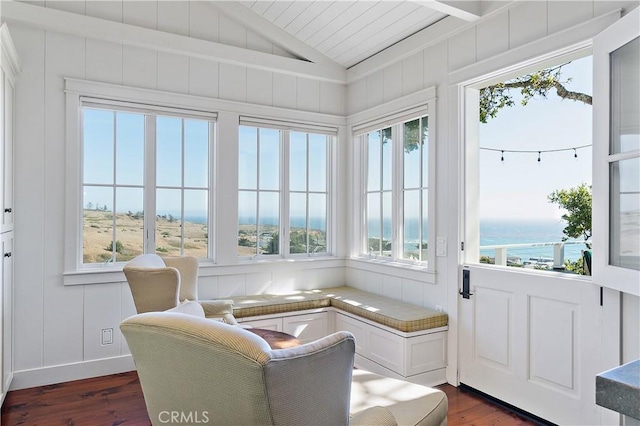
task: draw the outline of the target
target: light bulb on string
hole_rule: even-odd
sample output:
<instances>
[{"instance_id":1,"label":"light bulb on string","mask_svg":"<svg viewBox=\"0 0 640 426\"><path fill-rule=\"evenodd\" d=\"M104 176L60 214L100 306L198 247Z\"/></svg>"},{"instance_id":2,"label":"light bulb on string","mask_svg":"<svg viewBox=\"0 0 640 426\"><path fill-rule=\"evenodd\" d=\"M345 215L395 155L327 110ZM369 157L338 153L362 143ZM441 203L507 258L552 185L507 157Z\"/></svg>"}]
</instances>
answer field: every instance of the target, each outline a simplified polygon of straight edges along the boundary
<instances>
[{"instance_id":1,"label":"light bulb on string","mask_svg":"<svg viewBox=\"0 0 640 426\"><path fill-rule=\"evenodd\" d=\"M501 161L503 165L504 163L504 151L501 151Z\"/></svg>"},{"instance_id":2,"label":"light bulb on string","mask_svg":"<svg viewBox=\"0 0 640 426\"><path fill-rule=\"evenodd\" d=\"M538 157L537 161L540 162L541 162L541 151L538 151Z\"/></svg>"},{"instance_id":3,"label":"light bulb on string","mask_svg":"<svg viewBox=\"0 0 640 426\"><path fill-rule=\"evenodd\" d=\"M577 150L578 149L574 148L574 160L575 158L577 162L578 155L577 154Z\"/></svg>"}]
</instances>

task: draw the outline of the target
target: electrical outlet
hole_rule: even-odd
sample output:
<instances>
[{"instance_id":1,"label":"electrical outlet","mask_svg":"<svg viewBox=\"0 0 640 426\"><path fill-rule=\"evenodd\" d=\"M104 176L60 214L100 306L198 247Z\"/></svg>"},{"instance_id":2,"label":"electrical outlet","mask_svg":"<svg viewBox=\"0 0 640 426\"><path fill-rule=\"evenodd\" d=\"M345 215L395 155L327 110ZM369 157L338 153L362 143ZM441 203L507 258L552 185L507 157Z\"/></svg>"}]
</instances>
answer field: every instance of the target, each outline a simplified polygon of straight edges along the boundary
<instances>
[{"instance_id":1,"label":"electrical outlet","mask_svg":"<svg viewBox=\"0 0 640 426\"><path fill-rule=\"evenodd\" d=\"M101 344L104 345L109 345L113 343L113 328L106 328L101 330Z\"/></svg>"}]
</instances>

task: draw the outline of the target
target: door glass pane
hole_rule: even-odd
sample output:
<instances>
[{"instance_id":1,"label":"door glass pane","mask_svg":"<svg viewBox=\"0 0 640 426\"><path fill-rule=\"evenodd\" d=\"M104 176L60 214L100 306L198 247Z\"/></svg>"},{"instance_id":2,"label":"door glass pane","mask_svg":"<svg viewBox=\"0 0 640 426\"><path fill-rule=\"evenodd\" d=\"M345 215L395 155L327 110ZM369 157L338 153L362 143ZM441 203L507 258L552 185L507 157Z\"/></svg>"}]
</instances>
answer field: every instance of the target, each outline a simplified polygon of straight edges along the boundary
<instances>
[{"instance_id":1,"label":"door glass pane","mask_svg":"<svg viewBox=\"0 0 640 426\"><path fill-rule=\"evenodd\" d=\"M387 128L382 130L382 175L382 190L390 190L392 183L392 147L393 143L391 137L391 128Z\"/></svg>"},{"instance_id":2,"label":"door glass pane","mask_svg":"<svg viewBox=\"0 0 640 426\"><path fill-rule=\"evenodd\" d=\"M429 159L428 152L429 141L428 138L428 117L423 117L421 121L421 134L422 140L421 145L422 151L421 155L422 159L422 187L428 187L428 173L429 169L428 164Z\"/></svg>"},{"instance_id":3,"label":"door glass pane","mask_svg":"<svg viewBox=\"0 0 640 426\"><path fill-rule=\"evenodd\" d=\"M381 186L380 177L380 148L381 140L379 131L375 132L372 132L367 135L367 153L368 157L367 162L367 189L370 191L379 190Z\"/></svg>"},{"instance_id":4,"label":"door glass pane","mask_svg":"<svg viewBox=\"0 0 640 426\"><path fill-rule=\"evenodd\" d=\"M404 189L420 187L420 174L421 158L420 139L419 135L420 129L419 120L414 120L404 124Z\"/></svg>"},{"instance_id":5,"label":"door glass pane","mask_svg":"<svg viewBox=\"0 0 640 426\"><path fill-rule=\"evenodd\" d=\"M640 100L640 38L637 38L611 53L611 98L610 102L611 108L611 129L610 150L611 154L631 151L640 149Z\"/></svg>"},{"instance_id":6,"label":"door glass pane","mask_svg":"<svg viewBox=\"0 0 640 426\"><path fill-rule=\"evenodd\" d=\"M156 117L156 172L157 186L181 186L182 180L182 120L178 118L161 116Z\"/></svg>"},{"instance_id":7,"label":"door glass pane","mask_svg":"<svg viewBox=\"0 0 640 426\"><path fill-rule=\"evenodd\" d=\"M392 253L391 251L392 233L392 195L391 191L382 193L382 205L383 210L382 221L383 228L382 243L382 255L384 256L391 257Z\"/></svg>"},{"instance_id":8,"label":"door glass pane","mask_svg":"<svg viewBox=\"0 0 640 426\"><path fill-rule=\"evenodd\" d=\"M404 225L403 253L402 257L406 259L420 260L419 255L419 249L421 237L420 234L420 190L410 190L404 192Z\"/></svg>"},{"instance_id":9,"label":"door glass pane","mask_svg":"<svg viewBox=\"0 0 640 426\"><path fill-rule=\"evenodd\" d=\"M131 260L136 256L142 254L144 249L143 214L143 188L122 188L120 187L116 189L116 251L115 255L118 262Z\"/></svg>"},{"instance_id":10,"label":"door glass pane","mask_svg":"<svg viewBox=\"0 0 640 426\"><path fill-rule=\"evenodd\" d=\"M367 253L374 255L380 253L381 227L381 216L380 193L376 192L377 193L371 193L367 195Z\"/></svg>"},{"instance_id":11,"label":"door glass pane","mask_svg":"<svg viewBox=\"0 0 640 426\"><path fill-rule=\"evenodd\" d=\"M427 256L428 250L428 195L428 190L424 189L426 190L422 190L422 231L421 254L421 261L426 262L428 258Z\"/></svg>"},{"instance_id":12,"label":"door glass pane","mask_svg":"<svg viewBox=\"0 0 640 426\"><path fill-rule=\"evenodd\" d=\"M611 201L610 224L611 228L610 249L610 264L616 266L632 269L640 270L640 157L612 163L610 180L611 184Z\"/></svg>"}]
</instances>

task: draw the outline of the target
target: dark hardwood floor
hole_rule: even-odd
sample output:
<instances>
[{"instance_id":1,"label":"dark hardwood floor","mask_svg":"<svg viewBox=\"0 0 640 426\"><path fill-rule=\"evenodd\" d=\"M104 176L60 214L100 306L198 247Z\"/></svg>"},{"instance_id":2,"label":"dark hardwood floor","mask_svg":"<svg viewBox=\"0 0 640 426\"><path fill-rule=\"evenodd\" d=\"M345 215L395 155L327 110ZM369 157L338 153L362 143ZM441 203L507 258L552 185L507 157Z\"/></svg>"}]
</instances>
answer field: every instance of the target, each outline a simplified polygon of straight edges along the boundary
<instances>
[{"instance_id":1,"label":"dark hardwood floor","mask_svg":"<svg viewBox=\"0 0 640 426\"><path fill-rule=\"evenodd\" d=\"M5 426L21 425L30 426L55 426L59 425L76 426L91 426L126 425L147 426L151 424L147 415L142 393L136 372L129 372L119 374L8 392L2 408L1 424ZM532 425L536 424L506 410L474 394L449 385L437 386L446 393L449 400L448 426L469 425L485 426L494 425Z\"/></svg>"}]
</instances>

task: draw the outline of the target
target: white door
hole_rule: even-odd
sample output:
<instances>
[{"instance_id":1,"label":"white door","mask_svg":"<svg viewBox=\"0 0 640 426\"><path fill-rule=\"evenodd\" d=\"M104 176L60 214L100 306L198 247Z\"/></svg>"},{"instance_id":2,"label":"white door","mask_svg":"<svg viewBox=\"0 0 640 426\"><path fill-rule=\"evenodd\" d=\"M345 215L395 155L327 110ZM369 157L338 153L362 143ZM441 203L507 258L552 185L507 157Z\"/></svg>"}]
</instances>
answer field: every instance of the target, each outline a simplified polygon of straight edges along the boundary
<instances>
[{"instance_id":1,"label":"white door","mask_svg":"<svg viewBox=\"0 0 640 426\"><path fill-rule=\"evenodd\" d=\"M603 288L588 278L578 278L559 273L543 273L516 268L464 262L461 266L460 291L465 280L468 284L468 294L459 296L459 378L460 382L544 419L559 424L574 424L585 425L617 423L617 416L595 405L595 375L608 368L607 362L618 356L618 345L603 342L616 342L619 324L616 319L619 314L619 292ZM466 213L473 210L477 197L476 183L467 177L466 193ZM630 19L638 21L637 10L609 28L609 32ZM472 100L478 94L470 89L468 97ZM467 173L478 165L466 164ZM474 135L474 129L467 129L468 138ZM639 27L635 25L635 38ZM594 144L603 142L594 139Z\"/></svg>"}]
</instances>

